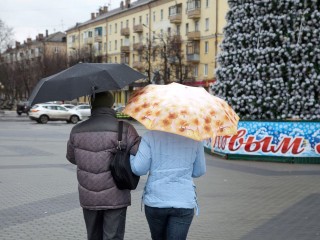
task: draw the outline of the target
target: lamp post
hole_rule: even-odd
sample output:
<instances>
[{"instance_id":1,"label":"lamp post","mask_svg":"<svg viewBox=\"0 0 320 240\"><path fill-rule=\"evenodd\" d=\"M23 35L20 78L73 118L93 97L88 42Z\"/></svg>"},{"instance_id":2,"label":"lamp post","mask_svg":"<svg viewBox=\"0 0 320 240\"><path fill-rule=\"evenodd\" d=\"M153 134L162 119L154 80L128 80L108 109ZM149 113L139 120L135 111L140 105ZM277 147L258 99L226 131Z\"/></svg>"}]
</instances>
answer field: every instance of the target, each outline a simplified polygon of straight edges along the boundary
<instances>
[{"instance_id":1,"label":"lamp post","mask_svg":"<svg viewBox=\"0 0 320 240\"><path fill-rule=\"evenodd\" d=\"M150 84L151 82L151 32L150 25L149 23L149 28L147 25L143 24L143 28L144 27L148 29L148 43L147 41L148 47L148 51L147 55L148 53L147 59L148 57L148 71L147 69L148 76L148 80Z\"/></svg>"},{"instance_id":2,"label":"lamp post","mask_svg":"<svg viewBox=\"0 0 320 240\"><path fill-rule=\"evenodd\" d=\"M0 81L0 101L3 97L3 90L5 87Z\"/></svg>"},{"instance_id":3,"label":"lamp post","mask_svg":"<svg viewBox=\"0 0 320 240\"><path fill-rule=\"evenodd\" d=\"M157 39L161 41L163 45L161 51L161 57L162 57L164 61L163 74L163 78L164 84L167 84L168 82L169 77L170 79L169 73L170 71L168 67L168 53L167 51L168 39L167 42L165 41L163 36L159 36L161 37L153 37L153 40Z\"/></svg>"}]
</instances>

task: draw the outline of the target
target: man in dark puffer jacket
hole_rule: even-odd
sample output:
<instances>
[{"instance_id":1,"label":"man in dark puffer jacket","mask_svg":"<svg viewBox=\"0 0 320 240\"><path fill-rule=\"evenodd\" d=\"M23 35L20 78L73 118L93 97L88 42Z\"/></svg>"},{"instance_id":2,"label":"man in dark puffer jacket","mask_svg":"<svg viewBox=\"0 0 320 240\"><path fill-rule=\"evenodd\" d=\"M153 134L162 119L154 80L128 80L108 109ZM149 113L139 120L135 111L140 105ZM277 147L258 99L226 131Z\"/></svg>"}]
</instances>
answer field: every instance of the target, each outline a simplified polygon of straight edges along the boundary
<instances>
[{"instance_id":1,"label":"man in dark puffer jacket","mask_svg":"<svg viewBox=\"0 0 320 240\"><path fill-rule=\"evenodd\" d=\"M126 214L127 206L131 205L131 197L130 190L119 190L116 186L109 167L112 158L116 150L118 135L118 122L115 111L111 108L114 102L113 94L109 92L96 93L91 99L92 106L91 117L87 120L73 127L67 146L67 159L72 163L77 165L77 172L79 196L81 207L82 207L87 230L88 239L94 240L120 239L124 238ZM124 122L122 140L125 145L131 147L130 154L135 155L139 146L140 138L136 130L130 123Z\"/></svg>"}]
</instances>

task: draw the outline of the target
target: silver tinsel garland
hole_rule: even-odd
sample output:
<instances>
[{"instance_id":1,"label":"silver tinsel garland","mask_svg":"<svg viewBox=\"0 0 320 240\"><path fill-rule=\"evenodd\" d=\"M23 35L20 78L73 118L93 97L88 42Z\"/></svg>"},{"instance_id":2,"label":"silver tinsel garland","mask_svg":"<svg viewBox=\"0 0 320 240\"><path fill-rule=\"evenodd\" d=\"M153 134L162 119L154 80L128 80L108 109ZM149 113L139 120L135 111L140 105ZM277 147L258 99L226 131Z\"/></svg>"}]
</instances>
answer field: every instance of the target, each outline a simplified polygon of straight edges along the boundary
<instances>
[{"instance_id":1,"label":"silver tinsel garland","mask_svg":"<svg viewBox=\"0 0 320 240\"><path fill-rule=\"evenodd\" d=\"M320 120L320 31L317 26L320 21L320 0L239 0L229 1L230 10L227 15L227 24L224 30L224 39L221 45L221 52L217 59L219 66L216 72L217 82L211 86L211 91L229 102L242 119L283 119L298 118L306 120Z\"/></svg>"}]
</instances>

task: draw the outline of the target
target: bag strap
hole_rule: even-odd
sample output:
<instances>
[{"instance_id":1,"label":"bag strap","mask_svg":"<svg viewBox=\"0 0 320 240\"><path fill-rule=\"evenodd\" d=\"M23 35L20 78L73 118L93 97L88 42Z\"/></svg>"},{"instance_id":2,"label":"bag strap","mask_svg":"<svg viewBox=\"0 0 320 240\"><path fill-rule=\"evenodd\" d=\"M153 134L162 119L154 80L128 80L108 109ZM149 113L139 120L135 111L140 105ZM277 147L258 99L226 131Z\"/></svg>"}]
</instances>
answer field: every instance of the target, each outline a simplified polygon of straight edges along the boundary
<instances>
[{"instance_id":1,"label":"bag strap","mask_svg":"<svg viewBox=\"0 0 320 240\"><path fill-rule=\"evenodd\" d=\"M121 149L122 134L123 128L123 121L119 121L118 124L118 147L117 147L120 151Z\"/></svg>"}]
</instances>

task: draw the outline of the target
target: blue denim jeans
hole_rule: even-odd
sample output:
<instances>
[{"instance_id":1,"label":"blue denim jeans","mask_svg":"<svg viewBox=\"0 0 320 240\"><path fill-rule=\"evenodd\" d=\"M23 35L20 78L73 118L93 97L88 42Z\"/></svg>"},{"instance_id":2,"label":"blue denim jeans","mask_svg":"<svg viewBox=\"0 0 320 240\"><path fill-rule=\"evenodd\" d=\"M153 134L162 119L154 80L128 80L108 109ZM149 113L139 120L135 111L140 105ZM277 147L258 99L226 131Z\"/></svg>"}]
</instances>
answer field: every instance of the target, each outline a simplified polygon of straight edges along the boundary
<instances>
[{"instance_id":1,"label":"blue denim jeans","mask_svg":"<svg viewBox=\"0 0 320 240\"><path fill-rule=\"evenodd\" d=\"M150 207L145 205L145 212L146 218L148 222L151 234L152 240L186 240L187 236L194 214L194 209L176 208L158 208Z\"/></svg>"}]
</instances>

